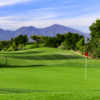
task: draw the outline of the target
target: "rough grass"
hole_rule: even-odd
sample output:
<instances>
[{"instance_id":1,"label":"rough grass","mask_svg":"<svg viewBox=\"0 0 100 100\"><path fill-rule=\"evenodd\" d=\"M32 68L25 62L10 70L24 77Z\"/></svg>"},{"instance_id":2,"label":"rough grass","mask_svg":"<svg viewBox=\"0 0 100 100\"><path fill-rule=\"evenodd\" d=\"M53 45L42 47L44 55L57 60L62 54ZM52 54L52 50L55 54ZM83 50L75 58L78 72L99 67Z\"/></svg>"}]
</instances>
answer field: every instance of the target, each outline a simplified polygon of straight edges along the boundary
<instances>
[{"instance_id":1,"label":"rough grass","mask_svg":"<svg viewBox=\"0 0 100 100\"><path fill-rule=\"evenodd\" d=\"M84 67L85 61L84 57L72 51L63 50L59 49L51 48L39 48L37 49L32 49L19 51L3 52L0 53L0 64L1 62L0 69L0 100L100 100L100 60L96 60L90 59L88 61L88 80L84 80Z\"/></svg>"}]
</instances>

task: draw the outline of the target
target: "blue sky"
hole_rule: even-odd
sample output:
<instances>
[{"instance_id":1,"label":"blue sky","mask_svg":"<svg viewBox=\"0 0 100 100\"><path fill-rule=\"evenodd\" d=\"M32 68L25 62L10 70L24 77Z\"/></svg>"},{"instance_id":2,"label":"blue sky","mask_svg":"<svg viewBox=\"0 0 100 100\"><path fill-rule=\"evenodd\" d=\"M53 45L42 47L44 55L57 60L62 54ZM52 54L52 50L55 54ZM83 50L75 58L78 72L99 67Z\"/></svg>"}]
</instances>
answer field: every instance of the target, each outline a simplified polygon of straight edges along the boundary
<instances>
[{"instance_id":1,"label":"blue sky","mask_svg":"<svg viewBox=\"0 0 100 100\"><path fill-rule=\"evenodd\" d=\"M53 24L60 24L71 27L78 29L84 32L89 32L89 30L88 28L95 20L100 18L100 0L2 0L2 1L0 0L0 28L9 29L15 30L16 29L23 26L31 26L42 27L40 28L49 26Z\"/></svg>"}]
</instances>

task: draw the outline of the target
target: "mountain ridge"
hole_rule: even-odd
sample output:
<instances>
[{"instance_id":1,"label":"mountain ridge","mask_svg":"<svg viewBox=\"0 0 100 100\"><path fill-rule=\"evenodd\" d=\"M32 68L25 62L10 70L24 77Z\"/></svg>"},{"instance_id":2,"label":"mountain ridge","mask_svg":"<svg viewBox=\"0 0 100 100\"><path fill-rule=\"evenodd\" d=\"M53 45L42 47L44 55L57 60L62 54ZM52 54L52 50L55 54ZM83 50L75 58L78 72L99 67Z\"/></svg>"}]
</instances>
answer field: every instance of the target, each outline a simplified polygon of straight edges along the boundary
<instances>
[{"instance_id":1,"label":"mountain ridge","mask_svg":"<svg viewBox=\"0 0 100 100\"><path fill-rule=\"evenodd\" d=\"M88 37L90 35L88 34L87 34L76 29L62 25L56 24L43 28L38 28L33 26L29 26L21 27L15 30L16 31L5 30L0 28L0 40L8 40L12 38L13 37L15 37L19 35L27 35L29 37L32 35L36 35L51 36L56 36L56 34L61 33L59 34L69 33L67 32L77 33L84 36L84 37Z\"/></svg>"}]
</instances>

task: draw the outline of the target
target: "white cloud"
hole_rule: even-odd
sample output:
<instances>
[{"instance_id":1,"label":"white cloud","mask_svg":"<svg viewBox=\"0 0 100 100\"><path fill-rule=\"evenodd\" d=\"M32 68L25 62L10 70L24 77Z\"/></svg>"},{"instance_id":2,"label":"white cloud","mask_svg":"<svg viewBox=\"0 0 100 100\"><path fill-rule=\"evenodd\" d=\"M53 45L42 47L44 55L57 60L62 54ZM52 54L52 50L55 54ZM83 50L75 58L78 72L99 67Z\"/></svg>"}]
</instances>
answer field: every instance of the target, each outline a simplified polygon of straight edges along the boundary
<instances>
[{"instance_id":1,"label":"white cloud","mask_svg":"<svg viewBox=\"0 0 100 100\"><path fill-rule=\"evenodd\" d=\"M61 24L67 26L73 27L77 29L79 29L84 32L87 32L88 31L88 27L97 19L100 17L100 15L96 14L93 14L81 16L69 18L62 18L56 19L56 18L58 15L48 12L50 13L43 14L45 13L41 14L38 15L38 13L35 15L36 14L32 15L31 14L27 16L21 15L23 16L14 16L0 17L0 28L10 29L14 29L13 30L23 26L32 26L41 27L41 28L49 26L53 24Z\"/></svg>"},{"instance_id":2,"label":"white cloud","mask_svg":"<svg viewBox=\"0 0 100 100\"><path fill-rule=\"evenodd\" d=\"M0 0L0 7L5 6L11 5L19 3L27 2L31 0Z\"/></svg>"}]
</instances>

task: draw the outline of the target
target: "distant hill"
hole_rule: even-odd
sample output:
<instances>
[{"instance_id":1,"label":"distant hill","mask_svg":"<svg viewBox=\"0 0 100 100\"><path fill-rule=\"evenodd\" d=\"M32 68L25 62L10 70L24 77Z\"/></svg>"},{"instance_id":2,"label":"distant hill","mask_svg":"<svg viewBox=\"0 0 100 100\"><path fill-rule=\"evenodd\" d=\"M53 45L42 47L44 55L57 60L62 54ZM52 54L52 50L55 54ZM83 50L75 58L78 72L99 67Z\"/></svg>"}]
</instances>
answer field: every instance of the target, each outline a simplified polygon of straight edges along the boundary
<instances>
[{"instance_id":1,"label":"distant hill","mask_svg":"<svg viewBox=\"0 0 100 100\"><path fill-rule=\"evenodd\" d=\"M85 37L89 37L89 34L84 33L78 30L68 27L62 25L54 24L54 25L44 28L37 28L32 26L26 27L22 27L14 31L0 29L0 40L8 40L12 37L14 37L20 35L20 34L29 36L30 37L32 35L36 35L51 36L56 36L56 34L60 33L61 34L68 33L66 32L79 33L81 35L83 35Z\"/></svg>"},{"instance_id":2,"label":"distant hill","mask_svg":"<svg viewBox=\"0 0 100 100\"><path fill-rule=\"evenodd\" d=\"M8 40L12 37L14 37L14 33L13 35L14 32L12 31L0 29L0 40Z\"/></svg>"}]
</instances>

